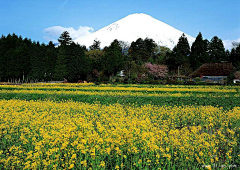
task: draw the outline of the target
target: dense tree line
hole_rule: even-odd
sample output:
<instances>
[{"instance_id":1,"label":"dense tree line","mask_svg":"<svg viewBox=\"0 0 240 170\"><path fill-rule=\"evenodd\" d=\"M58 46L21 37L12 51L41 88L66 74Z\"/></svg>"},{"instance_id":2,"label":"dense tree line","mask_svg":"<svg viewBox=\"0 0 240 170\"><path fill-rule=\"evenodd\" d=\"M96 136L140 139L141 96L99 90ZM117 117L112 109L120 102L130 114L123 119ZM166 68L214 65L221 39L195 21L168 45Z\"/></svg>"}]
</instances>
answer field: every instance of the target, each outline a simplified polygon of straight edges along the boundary
<instances>
[{"instance_id":1,"label":"dense tree line","mask_svg":"<svg viewBox=\"0 0 240 170\"><path fill-rule=\"evenodd\" d=\"M237 42L230 52L227 50L225 50L222 40L220 39L216 36L213 37L210 42L208 40L204 39L203 38L201 32L197 35L197 36L190 49L190 47L188 41L185 35L183 34L179 39L179 41L177 45L173 48L172 52L169 52L166 56L165 61L171 70L175 70L175 71L180 68L181 74L186 75L188 75L190 72L195 70L203 64L206 63L232 62L235 67L239 70L240 68L240 44L238 43Z\"/></svg>"},{"instance_id":2,"label":"dense tree line","mask_svg":"<svg viewBox=\"0 0 240 170\"><path fill-rule=\"evenodd\" d=\"M151 39L148 38L144 39L140 38L133 42L129 45L123 41L114 40L109 46L102 49L100 47L101 42L95 39L92 45L88 48L73 42L68 32L64 31L58 39L59 44L56 48L52 42L46 45L38 42L33 42L29 39L18 36L14 34L6 36L2 36L0 40L0 81L8 81L19 80L22 82L29 82L30 80L39 81L48 81L55 80L62 81L65 79L70 82L75 82L83 80L92 81L109 81L120 72L118 71L125 70L125 80L139 82L148 77L155 79L160 79L165 78L168 71L173 74L177 74L188 75L204 63L215 62L232 62L237 69L240 69L240 43L235 43L231 51L225 51L222 40L215 36L209 41L203 38L200 32L191 46L191 48L186 37L183 33L176 46L171 50L167 47L159 46ZM157 70L161 70L161 74L157 74Z\"/></svg>"}]
</instances>

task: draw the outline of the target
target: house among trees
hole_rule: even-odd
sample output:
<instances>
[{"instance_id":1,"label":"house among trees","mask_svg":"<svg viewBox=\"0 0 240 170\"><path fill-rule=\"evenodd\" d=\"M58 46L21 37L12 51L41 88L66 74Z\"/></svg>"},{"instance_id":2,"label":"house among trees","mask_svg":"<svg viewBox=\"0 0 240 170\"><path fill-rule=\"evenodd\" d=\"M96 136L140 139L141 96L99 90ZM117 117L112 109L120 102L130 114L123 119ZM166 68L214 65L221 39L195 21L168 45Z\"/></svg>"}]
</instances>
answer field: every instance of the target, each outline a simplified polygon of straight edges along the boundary
<instances>
[{"instance_id":1,"label":"house among trees","mask_svg":"<svg viewBox=\"0 0 240 170\"><path fill-rule=\"evenodd\" d=\"M228 79L227 78L231 72L232 73L235 69L233 65L231 64L233 63L205 63L192 73L189 75L191 78L195 78L198 77L202 79L200 80L210 83L224 84L224 79Z\"/></svg>"}]
</instances>

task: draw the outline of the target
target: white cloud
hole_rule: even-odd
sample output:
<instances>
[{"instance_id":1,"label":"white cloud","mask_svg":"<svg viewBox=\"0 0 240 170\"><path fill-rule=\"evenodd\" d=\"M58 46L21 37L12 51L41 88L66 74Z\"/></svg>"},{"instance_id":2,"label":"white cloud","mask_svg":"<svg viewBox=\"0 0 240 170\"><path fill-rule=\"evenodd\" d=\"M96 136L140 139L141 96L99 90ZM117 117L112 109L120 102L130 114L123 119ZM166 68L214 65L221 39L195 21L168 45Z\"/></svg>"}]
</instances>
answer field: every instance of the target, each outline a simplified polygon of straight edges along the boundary
<instances>
[{"instance_id":1,"label":"white cloud","mask_svg":"<svg viewBox=\"0 0 240 170\"><path fill-rule=\"evenodd\" d=\"M240 38L236 40L223 40L223 43L226 50L229 49L227 50L231 50L233 47L232 43L235 42L240 43Z\"/></svg>"},{"instance_id":2,"label":"white cloud","mask_svg":"<svg viewBox=\"0 0 240 170\"><path fill-rule=\"evenodd\" d=\"M72 27L64 28L66 27L58 26L52 26L54 27L49 27L43 30L46 35L45 37L44 35L44 39L48 41L58 42L57 41L57 40L64 31L68 31L70 35L70 37L74 40L80 37L82 37L88 35L92 33L94 29L91 27L85 26L81 26L76 30Z\"/></svg>"}]
</instances>

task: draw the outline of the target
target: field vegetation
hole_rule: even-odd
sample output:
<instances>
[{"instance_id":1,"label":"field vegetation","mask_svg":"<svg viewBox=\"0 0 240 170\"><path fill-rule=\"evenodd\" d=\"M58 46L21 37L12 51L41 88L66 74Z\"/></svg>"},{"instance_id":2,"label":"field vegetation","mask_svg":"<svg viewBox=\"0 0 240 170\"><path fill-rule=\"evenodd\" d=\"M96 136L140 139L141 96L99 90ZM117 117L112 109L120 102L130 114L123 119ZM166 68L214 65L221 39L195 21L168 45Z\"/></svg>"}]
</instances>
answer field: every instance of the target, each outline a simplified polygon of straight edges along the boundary
<instances>
[{"instance_id":1,"label":"field vegetation","mask_svg":"<svg viewBox=\"0 0 240 170\"><path fill-rule=\"evenodd\" d=\"M162 85L112 85L76 84L64 83L55 84L40 83L36 84L8 85L0 85L0 169L215 169L240 168L240 113L239 86L218 86Z\"/></svg>"}]
</instances>

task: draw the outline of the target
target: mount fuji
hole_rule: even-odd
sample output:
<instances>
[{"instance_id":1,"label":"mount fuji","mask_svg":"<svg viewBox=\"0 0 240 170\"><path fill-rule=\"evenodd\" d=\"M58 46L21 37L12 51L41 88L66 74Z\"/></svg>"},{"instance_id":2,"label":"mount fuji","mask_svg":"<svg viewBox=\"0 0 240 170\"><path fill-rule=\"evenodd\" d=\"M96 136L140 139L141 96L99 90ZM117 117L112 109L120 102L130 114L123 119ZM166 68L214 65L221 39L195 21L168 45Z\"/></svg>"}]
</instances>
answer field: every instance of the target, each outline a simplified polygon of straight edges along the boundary
<instances>
[{"instance_id":1,"label":"mount fuji","mask_svg":"<svg viewBox=\"0 0 240 170\"><path fill-rule=\"evenodd\" d=\"M132 41L136 41L139 38L145 39L146 37L153 39L158 45L165 46L171 49L177 44L179 39L182 35L184 33L187 38L190 45L194 42L195 38L183 32L178 30L173 27L162 22L146 14L140 13L138 14L131 14L105 27L88 35L78 38L74 40L75 42L88 47L94 43L92 42L96 39L101 42L101 48L104 48L105 46L109 46L114 39L125 42L130 45Z\"/></svg>"}]
</instances>

